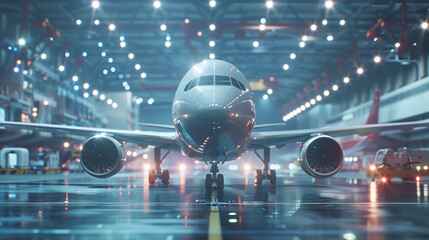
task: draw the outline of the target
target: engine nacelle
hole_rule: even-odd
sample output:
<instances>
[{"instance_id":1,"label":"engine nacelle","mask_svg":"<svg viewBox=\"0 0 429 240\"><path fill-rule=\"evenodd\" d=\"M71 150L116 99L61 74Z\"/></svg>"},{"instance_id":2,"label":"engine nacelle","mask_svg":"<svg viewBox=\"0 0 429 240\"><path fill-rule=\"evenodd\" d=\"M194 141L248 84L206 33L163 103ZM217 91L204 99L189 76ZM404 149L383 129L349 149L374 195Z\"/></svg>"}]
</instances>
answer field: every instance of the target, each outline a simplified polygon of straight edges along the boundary
<instances>
[{"instance_id":1,"label":"engine nacelle","mask_svg":"<svg viewBox=\"0 0 429 240\"><path fill-rule=\"evenodd\" d=\"M332 176L338 172L341 168L343 164L344 160L344 154L343 150L341 146L336 140L329 136L325 135L320 135L311 138L304 143L301 148L299 154L299 161L302 168L307 174L313 177L320 178L324 178Z\"/></svg>"},{"instance_id":2,"label":"engine nacelle","mask_svg":"<svg viewBox=\"0 0 429 240\"><path fill-rule=\"evenodd\" d=\"M123 167L125 160L125 154L123 149L120 143L115 139L111 137L102 135L98 135L88 139L83 145L81 152L81 164L83 168L86 172L92 176L99 178L106 178L112 176L118 172Z\"/></svg>"}]
</instances>

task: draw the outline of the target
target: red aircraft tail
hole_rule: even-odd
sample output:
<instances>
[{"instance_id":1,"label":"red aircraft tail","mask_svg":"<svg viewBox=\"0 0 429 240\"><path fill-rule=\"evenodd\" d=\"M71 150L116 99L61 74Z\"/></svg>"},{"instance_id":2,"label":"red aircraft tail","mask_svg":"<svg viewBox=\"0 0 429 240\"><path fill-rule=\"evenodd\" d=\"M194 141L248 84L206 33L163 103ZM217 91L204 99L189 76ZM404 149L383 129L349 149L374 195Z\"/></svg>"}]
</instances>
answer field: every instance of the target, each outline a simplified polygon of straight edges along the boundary
<instances>
[{"instance_id":1,"label":"red aircraft tail","mask_svg":"<svg viewBox=\"0 0 429 240\"><path fill-rule=\"evenodd\" d=\"M381 90L377 90L375 93L372 106L371 105L370 113L367 120L365 124L377 124L378 122L379 116L380 98L381 94Z\"/></svg>"}]
</instances>

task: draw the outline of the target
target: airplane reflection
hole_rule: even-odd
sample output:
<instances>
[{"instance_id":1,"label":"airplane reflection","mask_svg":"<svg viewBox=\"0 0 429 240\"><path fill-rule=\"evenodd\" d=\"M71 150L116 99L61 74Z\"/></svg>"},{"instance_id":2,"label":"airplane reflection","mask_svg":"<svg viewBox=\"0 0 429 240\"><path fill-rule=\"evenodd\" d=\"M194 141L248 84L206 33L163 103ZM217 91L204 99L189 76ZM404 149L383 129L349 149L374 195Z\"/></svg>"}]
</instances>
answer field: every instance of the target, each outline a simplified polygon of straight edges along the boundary
<instances>
[{"instance_id":1,"label":"airplane reflection","mask_svg":"<svg viewBox=\"0 0 429 240\"><path fill-rule=\"evenodd\" d=\"M369 192L370 196L369 197L370 203L368 211L369 211L369 214L367 222L367 239L370 240L381 240L385 239L385 235L381 232L385 231L384 223L381 217L381 212L379 208L378 199L378 187L376 182L372 181L370 184L369 188Z\"/></svg>"}]
</instances>

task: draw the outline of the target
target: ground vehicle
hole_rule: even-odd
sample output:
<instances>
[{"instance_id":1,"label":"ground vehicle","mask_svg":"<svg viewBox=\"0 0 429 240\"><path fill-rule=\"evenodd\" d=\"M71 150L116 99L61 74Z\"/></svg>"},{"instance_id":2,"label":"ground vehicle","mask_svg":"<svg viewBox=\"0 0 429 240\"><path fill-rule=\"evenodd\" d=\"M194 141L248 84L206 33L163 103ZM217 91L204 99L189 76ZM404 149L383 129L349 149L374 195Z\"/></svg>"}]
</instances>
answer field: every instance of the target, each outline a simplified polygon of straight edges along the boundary
<instances>
[{"instance_id":1,"label":"ground vehicle","mask_svg":"<svg viewBox=\"0 0 429 240\"><path fill-rule=\"evenodd\" d=\"M367 171L367 177L373 178L380 178L384 182L390 181L390 179L397 177L406 180L420 181L422 176L429 176L429 149L417 149L409 150L404 147L402 148L398 148L396 152L392 149L381 149L376 153L375 157L374 162Z\"/></svg>"}]
</instances>

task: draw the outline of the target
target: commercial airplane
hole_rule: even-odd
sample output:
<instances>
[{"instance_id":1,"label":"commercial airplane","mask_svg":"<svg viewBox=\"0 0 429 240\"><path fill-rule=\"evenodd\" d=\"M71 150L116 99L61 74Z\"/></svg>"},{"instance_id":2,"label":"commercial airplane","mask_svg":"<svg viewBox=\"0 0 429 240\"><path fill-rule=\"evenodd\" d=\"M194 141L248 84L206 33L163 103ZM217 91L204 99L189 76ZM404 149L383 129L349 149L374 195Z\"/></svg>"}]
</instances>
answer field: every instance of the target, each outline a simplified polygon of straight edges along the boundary
<instances>
[{"instance_id":1,"label":"commercial airplane","mask_svg":"<svg viewBox=\"0 0 429 240\"><path fill-rule=\"evenodd\" d=\"M211 165L210 173L205 176L205 188L210 191L215 184L219 190L224 188L224 178L222 174L218 174L218 164L237 159L247 151L263 149L263 154L260 158L263 164L263 170L255 170L255 183L259 185L263 179L268 179L271 185L276 183L276 172L269 169L270 157L270 148L283 146L288 143L297 142L301 145L299 154L300 164L304 171L312 177L323 178L334 175L341 169L344 159L343 147L333 137L357 134L364 135L374 132L402 129L409 129L429 126L429 121L364 125L360 126L294 130L252 132L255 127L255 105L252 92L246 78L240 70L233 65L224 61L216 60L202 61L190 69L183 78L177 89L172 109L172 117L175 130L170 132L154 132L107 129L32 123L8 122L1 122L0 125L7 129L25 129L86 136L90 137L83 145L81 153L81 161L83 169L92 176L102 178L112 176L120 170L125 162L125 156L122 145L126 142L134 142L143 147L154 147L154 157L156 169L150 171L149 180L152 185L157 178L168 185L170 178L168 169L161 171L161 164L170 151L179 151L191 158L199 159ZM161 157L161 149L169 150L165 156Z\"/></svg>"}]
</instances>

